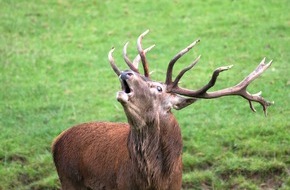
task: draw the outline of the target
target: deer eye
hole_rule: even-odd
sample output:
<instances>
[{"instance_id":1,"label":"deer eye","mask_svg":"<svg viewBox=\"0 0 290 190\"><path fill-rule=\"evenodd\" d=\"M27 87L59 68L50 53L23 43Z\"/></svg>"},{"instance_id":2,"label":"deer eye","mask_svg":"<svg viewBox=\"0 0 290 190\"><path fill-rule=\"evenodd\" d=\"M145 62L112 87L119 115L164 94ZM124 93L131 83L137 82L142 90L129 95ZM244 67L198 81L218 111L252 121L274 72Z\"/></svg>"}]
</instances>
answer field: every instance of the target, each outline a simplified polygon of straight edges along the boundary
<instances>
[{"instance_id":1,"label":"deer eye","mask_svg":"<svg viewBox=\"0 0 290 190\"><path fill-rule=\"evenodd\" d=\"M157 86L157 90L158 92L162 92L162 88L159 86Z\"/></svg>"}]
</instances>

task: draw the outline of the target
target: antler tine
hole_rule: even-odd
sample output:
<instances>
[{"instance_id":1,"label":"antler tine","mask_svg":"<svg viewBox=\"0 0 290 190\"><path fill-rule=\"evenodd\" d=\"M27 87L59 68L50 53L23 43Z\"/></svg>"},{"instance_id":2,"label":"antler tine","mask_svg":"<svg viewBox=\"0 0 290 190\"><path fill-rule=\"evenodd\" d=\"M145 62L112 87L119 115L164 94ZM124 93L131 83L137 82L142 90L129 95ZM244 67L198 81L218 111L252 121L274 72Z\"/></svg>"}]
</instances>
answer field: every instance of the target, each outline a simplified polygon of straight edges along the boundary
<instances>
[{"instance_id":1,"label":"antler tine","mask_svg":"<svg viewBox=\"0 0 290 190\"><path fill-rule=\"evenodd\" d=\"M148 64L146 59L145 52L142 47L141 43L143 38L149 31L150 30L147 30L144 32L138 37L137 42L137 47L142 63L144 71L144 76L148 78L149 78L149 71Z\"/></svg>"},{"instance_id":2,"label":"antler tine","mask_svg":"<svg viewBox=\"0 0 290 190\"><path fill-rule=\"evenodd\" d=\"M190 90L181 88L176 85L171 91L172 92L186 96L198 98L210 99L222 97L222 96L237 95L241 96L249 101L249 103L251 110L255 112L256 111L254 107L253 106L252 102L257 102L261 104L263 108L265 115L268 113L266 111L268 106L272 105L275 102L270 102L265 100L261 95L261 92L254 94L250 94L247 90L248 85L257 78L267 69L271 66L272 62L272 59L269 63L265 64L265 57L260 63L255 70L246 77L239 83L235 86L216 91L212 92L207 92L207 90L211 88L215 83L218 76L220 72L230 69L232 66L221 67L217 69L214 71L211 79L207 85L198 90Z\"/></svg>"},{"instance_id":3,"label":"antler tine","mask_svg":"<svg viewBox=\"0 0 290 190\"><path fill-rule=\"evenodd\" d=\"M177 82L176 85L175 82L174 83L175 85L173 85L172 86L168 91L176 93L187 96L194 97L198 97L203 94L207 92L207 90L208 90L215 85L217 78L219 75L219 73L230 69L233 65L229 65L231 66L225 66L217 68L213 73L212 76L211 80L204 86L201 89L197 90L190 90L182 88L179 87Z\"/></svg>"},{"instance_id":4,"label":"antler tine","mask_svg":"<svg viewBox=\"0 0 290 190\"><path fill-rule=\"evenodd\" d=\"M251 81L255 80L257 78L267 69L271 66L272 62L272 60L268 61L270 62L266 64L265 63L266 58L263 58L259 65L257 66L255 70L246 77L238 84L236 85L239 86L243 86L247 87Z\"/></svg>"},{"instance_id":5,"label":"antler tine","mask_svg":"<svg viewBox=\"0 0 290 190\"><path fill-rule=\"evenodd\" d=\"M166 77L165 84L169 85L172 84L172 72L174 65L179 58L181 57L190 50L199 42L201 41L199 39L195 41L188 46L184 49L179 52L179 53L175 55L173 59L170 61L168 66L167 71ZM192 68L194 66L193 64Z\"/></svg>"},{"instance_id":6,"label":"antler tine","mask_svg":"<svg viewBox=\"0 0 290 190\"><path fill-rule=\"evenodd\" d=\"M131 70L137 73L139 73L138 67L135 67L134 65L130 60L127 55L127 47L129 42L128 42L124 45L123 52L123 57L125 61Z\"/></svg>"},{"instance_id":7,"label":"antler tine","mask_svg":"<svg viewBox=\"0 0 290 190\"><path fill-rule=\"evenodd\" d=\"M118 77L121 73L121 72L117 67L115 63L114 59L112 55L114 51L115 48L113 46L112 49L109 51L108 56L109 62L114 71L117 75Z\"/></svg>"},{"instance_id":8,"label":"antler tine","mask_svg":"<svg viewBox=\"0 0 290 190\"><path fill-rule=\"evenodd\" d=\"M141 59L140 55L138 54L133 61L133 63L131 63L135 66L134 67L138 68L138 65ZM155 47L155 44L145 49L144 52L147 53L148 52Z\"/></svg>"},{"instance_id":9,"label":"antler tine","mask_svg":"<svg viewBox=\"0 0 290 190\"><path fill-rule=\"evenodd\" d=\"M232 68L234 66L232 65L228 65L230 66L225 66L217 68L217 69L213 72L211 80L208 83L208 84L203 87L199 90L197 92L198 94L202 94L206 92L208 90L215 85L217 78L221 72L226 71Z\"/></svg>"},{"instance_id":10,"label":"antler tine","mask_svg":"<svg viewBox=\"0 0 290 190\"><path fill-rule=\"evenodd\" d=\"M241 93L237 95L240 95L249 101L250 107L253 112L257 112L256 111L252 104L253 101L256 102L260 103L262 105L265 116L267 115L267 107L268 107L273 104L274 104L274 102L270 102L265 100L261 95L262 93L261 91L255 94L251 94L246 90L249 84L257 78L267 69L271 66L273 60L271 60L266 64L265 65L266 58L263 58L262 60L255 70L246 77L238 84L236 86L239 88L241 88L240 92Z\"/></svg>"},{"instance_id":11,"label":"antler tine","mask_svg":"<svg viewBox=\"0 0 290 190\"><path fill-rule=\"evenodd\" d=\"M173 87L177 86L179 81L185 73L191 69L197 64L200 59L201 55L199 55L192 64L191 64L187 67L185 68L181 71L180 72L172 84L172 88Z\"/></svg>"}]
</instances>

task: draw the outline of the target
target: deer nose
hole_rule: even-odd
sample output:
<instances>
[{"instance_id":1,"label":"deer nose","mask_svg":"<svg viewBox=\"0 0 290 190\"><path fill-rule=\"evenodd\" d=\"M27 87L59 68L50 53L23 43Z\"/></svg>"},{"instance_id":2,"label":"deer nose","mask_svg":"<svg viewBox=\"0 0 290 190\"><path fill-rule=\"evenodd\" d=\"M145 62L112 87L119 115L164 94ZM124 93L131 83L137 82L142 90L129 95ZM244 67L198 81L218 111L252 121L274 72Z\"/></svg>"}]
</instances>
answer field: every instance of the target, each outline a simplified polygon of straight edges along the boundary
<instances>
[{"instance_id":1,"label":"deer nose","mask_svg":"<svg viewBox=\"0 0 290 190\"><path fill-rule=\"evenodd\" d=\"M129 71L125 71L121 73L120 78L123 80L129 79L132 75L133 77L133 72Z\"/></svg>"}]
</instances>

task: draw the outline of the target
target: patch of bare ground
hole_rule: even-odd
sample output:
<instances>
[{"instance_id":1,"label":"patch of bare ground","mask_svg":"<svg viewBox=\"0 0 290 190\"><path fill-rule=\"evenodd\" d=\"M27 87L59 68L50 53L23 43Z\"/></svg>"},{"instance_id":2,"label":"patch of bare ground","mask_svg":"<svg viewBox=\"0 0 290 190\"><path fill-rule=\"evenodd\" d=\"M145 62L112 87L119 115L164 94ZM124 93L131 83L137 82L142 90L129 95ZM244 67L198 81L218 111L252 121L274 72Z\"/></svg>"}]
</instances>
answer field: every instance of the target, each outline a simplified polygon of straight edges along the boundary
<instances>
[{"instance_id":1,"label":"patch of bare ground","mask_svg":"<svg viewBox=\"0 0 290 190\"><path fill-rule=\"evenodd\" d=\"M23 164L27 163L27 161L26 157L18 154L11 154L13 155L9 155L1 157L0 156L0 161L3 162L9 163L13 162L17 162Z\"/></svg>"},{"instance_id":2,"label":"patch of bare ground","mask_svg":"<svg viewBox=\"0 0 290 190\"><path fill-rule=\"evenodd\" d=\"M236 176L241 175L246 179L250 181L262 190L271 190L278 189L282 187L283 181L283 179L286 174L284 168L280 167L282 168L277 168L267 171L256 172L248 171L242 171L229 173L220 175L223 181L229 181L231 177L232 178ZM231 184L230 189L231 189L235 190L240 189L240 185L238 184Z\"/></svg>"}]
</instances>

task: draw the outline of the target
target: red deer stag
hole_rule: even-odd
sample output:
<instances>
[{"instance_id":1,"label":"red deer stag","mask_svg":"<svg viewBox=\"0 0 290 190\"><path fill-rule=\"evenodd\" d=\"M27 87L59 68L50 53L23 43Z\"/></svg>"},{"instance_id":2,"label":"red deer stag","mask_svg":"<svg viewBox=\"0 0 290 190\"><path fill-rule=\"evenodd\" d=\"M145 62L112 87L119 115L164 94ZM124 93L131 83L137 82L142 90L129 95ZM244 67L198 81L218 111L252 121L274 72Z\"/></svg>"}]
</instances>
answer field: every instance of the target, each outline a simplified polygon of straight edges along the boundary
<instances>
[{"instance_id":1,"label":"red deer stag","mask_svg":"<svg viewBox=\"0 0 290 190\"><path fill-rule=\"evenodd\" d=\"M181 189L182 181L182 139L179 125L171 110L173 108L179 110L193 103L198 99L209 99L232 95L238 95L248 100L251 109L255 111L252 102L257 102L261 104L265 113L267 108L272 104L261 97L261 93L251 94L247 91L247 86L270 66L272 61L266 64L264 58L252 73L235 86L212 92L207 92L215 83L220 72L228 70L231 66L220 67L214 71L210 80L205 86L197 90L191 90L179 87L179 82L183 75L199 61L200 56L190 65L182 70L173 81L172 76L173 67L176 61L196 45L200 40L194 42L181 51L169 62L165 83L151 81L147 62L145 54L154 46L143 50L141 43L142 39L148 32L148 30L139 36L137 42L138 56L131 62L127 55L127 43L123 50L123 58L131 70L120 71L116 65L112 55L114 48L108 54L110 64L120 80L122 90L117 93L117 100L121 103L129 123L96 122L86 123L75 126L61 133L55 140L52 147L54 161L63 189L69 190L78 189L115 189L124 190L147 189L174 190ZM143 68L144 76L138 71L138 64L141 60Z\"/></svg>"}]
</instances>

